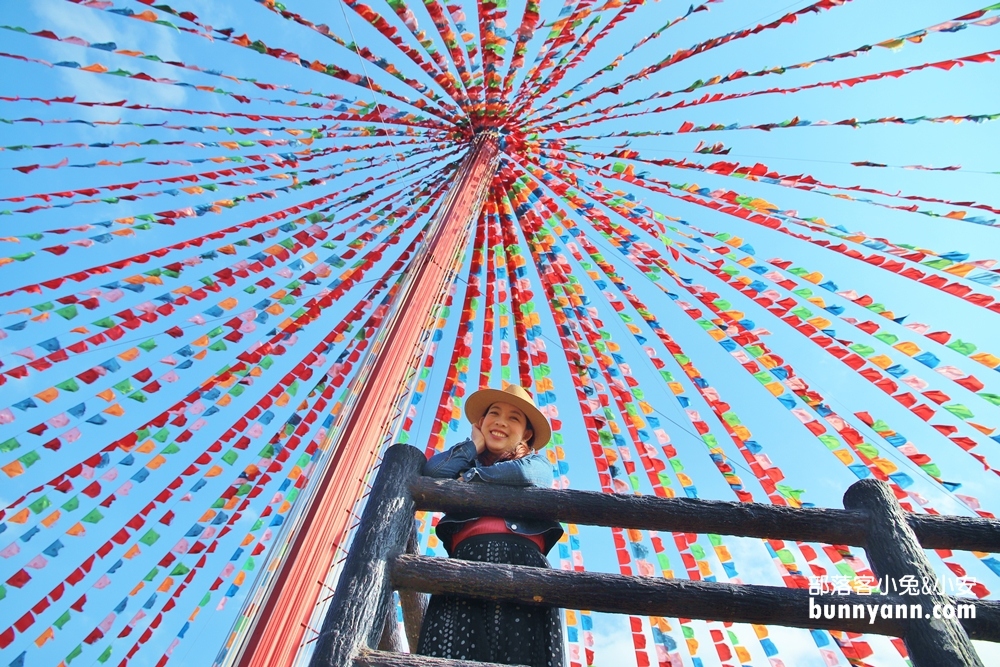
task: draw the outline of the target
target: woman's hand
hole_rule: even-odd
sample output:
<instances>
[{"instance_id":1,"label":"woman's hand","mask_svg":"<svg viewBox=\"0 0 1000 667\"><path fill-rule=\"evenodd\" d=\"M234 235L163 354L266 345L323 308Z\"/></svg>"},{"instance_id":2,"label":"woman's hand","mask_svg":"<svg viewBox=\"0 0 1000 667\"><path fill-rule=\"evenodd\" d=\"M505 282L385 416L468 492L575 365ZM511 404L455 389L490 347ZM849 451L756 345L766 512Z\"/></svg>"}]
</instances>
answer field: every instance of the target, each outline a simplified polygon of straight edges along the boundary
<instances>
[{"instance_id":1,"label":"woman's hand","mask_svg":"<svg viewBox=\"0 0 1000 667\"><path fill-rule=\"evenodd\" d=\"M476 446L477 454L481 454L486 450L485 441L485 437L478 424L472 424L472 434L471 438L475 446Z\"/></svg>"},{"instance_id":2,"label":"woman's hand","mask_svg":"<svg viewBox=\"0 0 1000 667\"><path fill-rule=\"evenodd\" d=\"M521 458L530 454L532 450L527 444L523 442L519 442L513 451L512 458L517 459Z\"/></svg>"}]
</instances>

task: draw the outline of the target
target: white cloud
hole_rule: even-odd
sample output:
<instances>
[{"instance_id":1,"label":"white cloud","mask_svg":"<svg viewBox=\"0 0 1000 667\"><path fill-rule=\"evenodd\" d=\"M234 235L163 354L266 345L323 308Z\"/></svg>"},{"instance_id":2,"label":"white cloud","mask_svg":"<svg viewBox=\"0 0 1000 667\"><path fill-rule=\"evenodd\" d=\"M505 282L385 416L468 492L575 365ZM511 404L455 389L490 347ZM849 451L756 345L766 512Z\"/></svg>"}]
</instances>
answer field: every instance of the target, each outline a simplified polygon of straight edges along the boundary
<instances>
[{"instance_id":1,"label":"white cloud","mask_svg":"<svg viewBox=\"0 0 1000 667\"><path fill-rule=\"evenodd\" d=\"M973 645L984 665L1000 665L1000 644L982 641L972 641Z\"/></svg>"},{"instance_id":2,"label":"white cloud","mask_svg":"<svg viewBox=\"0 0 1000 667\"><path fill-rule=\"evenodd\" d=\"M114 42L120 47L157 55L164 60L184 60L177 52L176 35L162 26L145 24L122 17L102 16L100 11L77 6L58 0L44 0L31 5L31 9L41 20L42 25L62 37L77 36L91 43ZM165 106L183 106L188 98L184 88L74 71L63 68L54 68L61 80L60 94L72 94L83 100L110 101L128 98L132 101ZM168 76L174 79L181 79L181 72L175 68L113 55L50 40L40 40L49 54L50 61L70 60L85 64L100 62L112 68L123 59L135 61L122 67L131 71L144 71L154 76ZM93 115L100 118L101 111L95 108ZM166 70L175 70L167 75Z\"/></svg>"},{"instance_id":3,"label":"white cloud","mask_svg":"<svg viewBox=\"0 0 1000 667\"><path fill-rule=\"evenodd\" d=\"M745 584L783 586L781 576L762 541L755 538L743 538L727 536L722 538L729 551L737 570L739 580Z\"/></svg>"},{"instance_id":4,"label":"white cloud","mask_svg":"<svg viewBox=\"0 0 1000 667\"><path fill-rule=\"evenodd\" d=\"M788 667L824 667L825 663L818 647L808 631L803 629L774 626L768 626L769 637L779 650L778 658ZM840 653L831 637L830 644L822 648L832 650L836 655Z\"/></svg>"},{"instance_id":5,"label":"white cloud","mask_svg":"<svg viewBox=\"0 0 1000 667\"><path fill-rule=\"evenodd\" d=\"M627 616L593 613L594 625L594 641L595 665L602 667L632 667L636 666L635 651ZM647 639L647 646L651 646L651 639ZM679 641L679 637L674 638Z\"/></svg>"}]
</instances>

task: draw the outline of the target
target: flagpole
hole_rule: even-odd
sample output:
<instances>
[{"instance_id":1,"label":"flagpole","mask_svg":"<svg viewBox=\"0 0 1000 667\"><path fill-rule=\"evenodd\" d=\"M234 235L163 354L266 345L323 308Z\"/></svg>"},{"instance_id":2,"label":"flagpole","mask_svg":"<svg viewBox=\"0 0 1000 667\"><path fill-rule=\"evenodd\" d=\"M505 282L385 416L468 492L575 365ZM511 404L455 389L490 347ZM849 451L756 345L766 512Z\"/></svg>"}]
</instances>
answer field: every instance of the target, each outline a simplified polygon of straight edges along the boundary
<instances>
[{"instance_id":1,"label":"flagpole","mask_svg":"<svg viewBox=\"0 0 1000 667\"><path fill-rule=\"evenodd\" d=\"M346 402L330 432L335 435L327 445L330 451L317 490L303 516L263 600L252 616L253 620L232 664L242 667L271 667L292 665L305 637L307 623L322 593L337 550L338 540L347 533L351 510L362 493L365 477L387 438L400 401L407 392L414 358L419 359L426 331L434 315L433 309L450 287L449 268L473 230L499 162L499 136L494 132L479 134L455 176L451 190L427 232L426 238L406 271L399 293L359 366L353 400Z\"/></svg>"}]
</instances>

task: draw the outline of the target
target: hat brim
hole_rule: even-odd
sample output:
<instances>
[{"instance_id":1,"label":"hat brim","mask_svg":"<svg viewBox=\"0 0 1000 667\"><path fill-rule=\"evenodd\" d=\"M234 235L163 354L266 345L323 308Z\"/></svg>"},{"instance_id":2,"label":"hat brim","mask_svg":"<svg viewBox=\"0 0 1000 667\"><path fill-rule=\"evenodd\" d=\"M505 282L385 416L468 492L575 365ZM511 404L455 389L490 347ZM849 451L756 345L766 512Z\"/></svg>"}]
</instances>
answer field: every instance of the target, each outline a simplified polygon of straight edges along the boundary
<instances>
[{"instance_id":1,"label":"hat brim","mask_svg":"<svg viewBox=\"0 0 1000 667\"><path fill-rule=\"evenodd\" d=\"M532 448L537 451L546 445L551 438L551 427L547 419L536 406L529 401L510 393L495 389L483 389L475 392L469 396L465 404L465 413L468 420L474 424L485 415L490 406L495 403L502 402L514 405L523 412L530 423L533 433Z\"/></svg>"}]
</instances>

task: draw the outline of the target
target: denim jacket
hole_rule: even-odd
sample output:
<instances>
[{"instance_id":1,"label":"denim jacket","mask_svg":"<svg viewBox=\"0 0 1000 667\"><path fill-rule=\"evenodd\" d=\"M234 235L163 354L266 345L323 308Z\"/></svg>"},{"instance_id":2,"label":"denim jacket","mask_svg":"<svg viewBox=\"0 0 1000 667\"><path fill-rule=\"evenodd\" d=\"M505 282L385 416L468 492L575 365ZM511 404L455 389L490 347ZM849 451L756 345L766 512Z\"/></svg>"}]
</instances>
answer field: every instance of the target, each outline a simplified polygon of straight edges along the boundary
<instances>
[{"instance_id":1,"label":"denim jacket","mask_svg":"<svg viewBox=\"0 0 1000 667\"><path fill-rule=\"evenodd\" d=\"M422 474L429 477L451 479L461 478L467 482L482 482L515 486L538 486L547 488L551 485L552 471L550 464L544 457L534 454L512 461L503 461L487 466L478 461L476 446L470 438L445 451L437 453L424 464ZM506 525L512 532L523 535L542 535L545 542L543 553L547 553L561 537L564 531L558 522L550 520L526 520L504 517ZM436 532L450 554L451 538L465 523L481 517L465 515L447 514L438 523Z\"/></svg>"}]
</instances>

